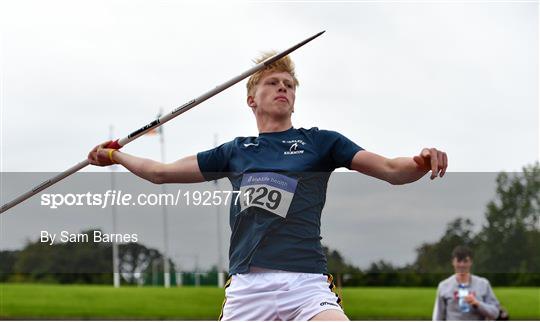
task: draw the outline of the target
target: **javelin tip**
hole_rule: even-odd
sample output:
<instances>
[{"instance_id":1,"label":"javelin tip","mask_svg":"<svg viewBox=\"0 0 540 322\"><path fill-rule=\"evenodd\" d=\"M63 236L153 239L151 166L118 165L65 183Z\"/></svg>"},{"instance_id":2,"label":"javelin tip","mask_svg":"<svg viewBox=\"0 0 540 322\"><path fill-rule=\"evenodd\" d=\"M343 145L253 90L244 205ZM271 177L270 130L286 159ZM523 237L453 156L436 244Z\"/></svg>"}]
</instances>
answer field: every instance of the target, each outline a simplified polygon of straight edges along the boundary
<instances>
[{"instance_id":1,"label":"javelin tip","mask_svg":"<svg viewBox=\"0 0 540 322\"><path fill-rule=\"evenodd\" d=\"M310 37L290 48L284 51L273 56L262 62L261 61L261 65L263 65L267 66L284 57L309 42L323 34L326 31L324 30Z\"/></svg>"},{"instance_id":2,"label":"javelin tip","mask_svg":"<svg viewBox=\"0 0 540 322\"><path fill-rule=\"evenodd\" d=\"M326 30L324 30L319 32L313 36L309 38L308 38L309 40L307 41L310 41L318 37L326 32Z\"/></svg>"}]
</instances>

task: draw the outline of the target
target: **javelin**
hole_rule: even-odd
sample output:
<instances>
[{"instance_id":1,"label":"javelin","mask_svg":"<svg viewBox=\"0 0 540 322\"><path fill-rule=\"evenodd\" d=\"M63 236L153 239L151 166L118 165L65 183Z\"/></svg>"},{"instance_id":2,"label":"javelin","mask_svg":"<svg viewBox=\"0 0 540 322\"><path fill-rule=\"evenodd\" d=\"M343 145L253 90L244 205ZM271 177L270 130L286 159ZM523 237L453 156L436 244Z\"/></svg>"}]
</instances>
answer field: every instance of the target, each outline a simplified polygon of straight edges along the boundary
<instances>
[{"instance_id":1,"label":"javelin","mask_svg":"<svg viewBox=\"0 0 540 322\"><path fill-rule=\"evenodd\" d=\"M267 59L239 75L192 100L176 108L169 113L151 122L121 139L118 139L108 144L106 148L120 149L132 141L152 130L159 127L172 119L196 106L260 70L263 69L294 51L324 33L326 31L322 31L291 47L290 48ZM54 184L87 166L89 163L87 158L67 170L50 179L47 180L25 193L5 204L0 209L0 214L4 212Z\"/></svg>"}]
</instances>

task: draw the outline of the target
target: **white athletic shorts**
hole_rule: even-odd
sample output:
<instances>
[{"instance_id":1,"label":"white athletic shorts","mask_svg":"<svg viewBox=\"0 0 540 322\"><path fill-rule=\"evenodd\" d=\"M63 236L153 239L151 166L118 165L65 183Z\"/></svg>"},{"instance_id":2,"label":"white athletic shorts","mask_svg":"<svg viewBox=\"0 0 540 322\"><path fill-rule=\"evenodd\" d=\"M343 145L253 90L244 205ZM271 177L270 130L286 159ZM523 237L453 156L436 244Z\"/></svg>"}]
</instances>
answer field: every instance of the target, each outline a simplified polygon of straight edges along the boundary
<instances>
[{"instance_id":1,"label":"white athletic shorts","mask_svg":"<svg viewBox=\"0 0 540 322\"><path fill-rule=\"evenodd\" d=\"M319 313L326 310L337 310L343 312L341 305L341 300L335 292L335 288L331 275L291 272L252 267L248 274L236 274L230 277L225 286L225 298L219 319L224 321L235 320L251 321L256 320L294 320L307 321Z\"/></svg>"}]
</instances>

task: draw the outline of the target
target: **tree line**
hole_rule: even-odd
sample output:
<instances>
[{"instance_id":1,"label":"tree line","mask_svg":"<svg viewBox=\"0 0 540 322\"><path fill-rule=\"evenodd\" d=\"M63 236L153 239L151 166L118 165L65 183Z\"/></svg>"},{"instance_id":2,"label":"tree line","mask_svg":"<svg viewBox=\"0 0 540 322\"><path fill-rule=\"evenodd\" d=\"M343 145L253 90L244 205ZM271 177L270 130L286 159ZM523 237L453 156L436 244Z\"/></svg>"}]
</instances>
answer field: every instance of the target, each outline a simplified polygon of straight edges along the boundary
<instances>
[{"instance_id":1,"label":"tree line","mask_svg":"<svg viewBox=\"0 0 540 322\"><path fill-rule=\"evenodd\" d=\"M512 174L502 172L497 175L495 197L486 206L482 225L479 232L473 230L474 224L470 219L459 217L448 223L444 235L434 243L424 243L416 249L416 258L413 263L399 267L383 260L373 263L366 269L362 270L346 263L337 251L325 250L329 261L329 271L341 273L343 285L355 285L436 286L438 282L452 274L451 253L457 245L466 245L474 251L473 260L473 273L487 277L494 286L540 286L540 165L536 163L523 168L523 172Z\"/></svg>"},{"instance_id":2,"label":"tree line","mask_svg":"<svg viewBox=\"0 0 540 322\"><path fill-rule=\"evenodd\" d=\"M14 251L0 251L0 282L40 282L63 283L102 284L111 284L113 280L112 257L112 244L93 242L91 238L88 242L82 242L64 243L49 245L40 241L30 242L22 250ZM141 275L151 272L154 264L158 264L162 272L162 255L158 250L147 247L139 243L128 243L119 245L119 272L124 284L136 284ZM82 234L93 235L94 229L82 232ZM170 262L172 268L174 263Z\"/></svg>"}]
</instances>

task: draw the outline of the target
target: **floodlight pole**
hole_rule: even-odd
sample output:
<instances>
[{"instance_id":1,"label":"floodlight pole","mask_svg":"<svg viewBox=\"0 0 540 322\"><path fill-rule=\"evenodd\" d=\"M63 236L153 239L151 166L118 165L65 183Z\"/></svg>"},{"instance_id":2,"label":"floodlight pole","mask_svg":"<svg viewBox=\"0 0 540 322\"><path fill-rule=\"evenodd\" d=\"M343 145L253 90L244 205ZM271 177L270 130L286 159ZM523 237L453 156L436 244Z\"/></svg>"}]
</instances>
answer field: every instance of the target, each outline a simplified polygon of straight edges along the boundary
<instances>
[{"instance_id":1,"label":"floodlight pole","mask_svg":"<svg viewBox=\"0 0 540 322\"><path fill-rule=\"evenodd\" d=\"M163 228L164 250L163 256L164 264L164 288L170 288L171 280L170 276L169 253L168 227L168 217L167 204L162 204ZM161 127L158 132L159 132L160 143L161 157L161 162L164 163L166 162L165 152L164 133L164 127ZM167 194L167 189L165 184L161 185L162 192L164 196ZM163 113L160 107L159 118Z\"/></svg>"},{"instance_id":2,"label":"floodlight pole","mask_svg":"<svg viewBox=\"0 0 540 322\"><path fill-rule=\"evenodd\" d=\"M119 258L118 243L113 240L112 242L113 278L113 284L115 288L120 288L120 277L119 262ZM117 234L117 208L115 204L112 204L111 208L112 216L112 226L113 234ZM115 192L115 177L116 165L110 166L111 174L111 190ZM114 128L113 125L110 125L110 137L113 138L113 132Z\"/></svg>"}]
</instances>

